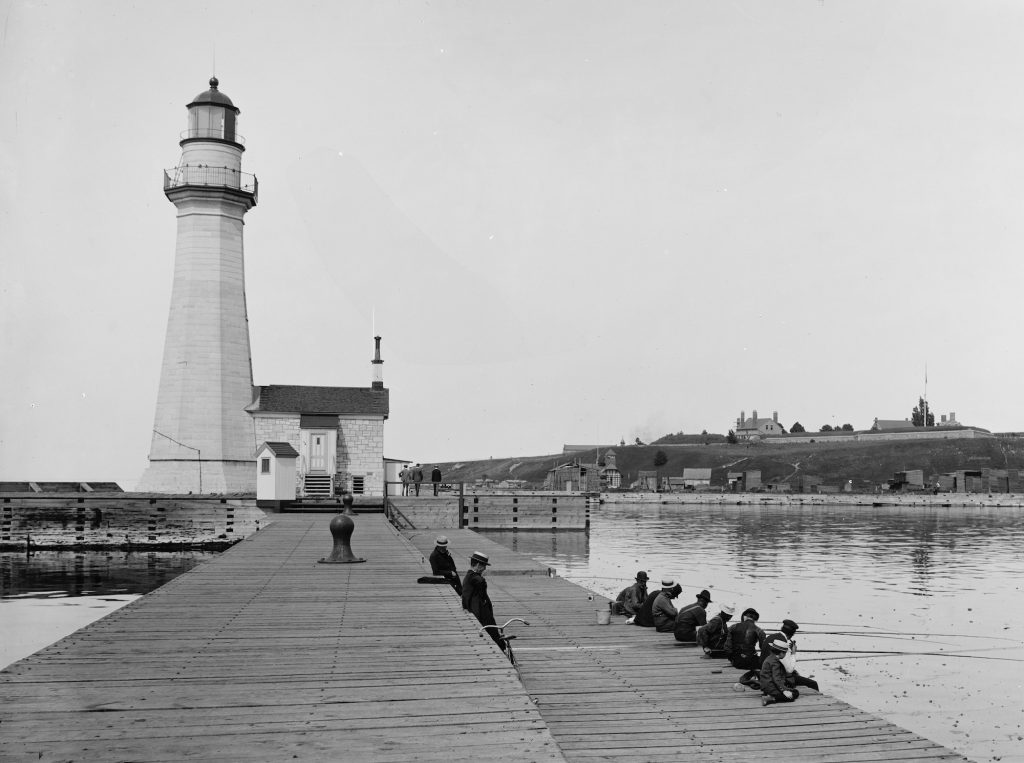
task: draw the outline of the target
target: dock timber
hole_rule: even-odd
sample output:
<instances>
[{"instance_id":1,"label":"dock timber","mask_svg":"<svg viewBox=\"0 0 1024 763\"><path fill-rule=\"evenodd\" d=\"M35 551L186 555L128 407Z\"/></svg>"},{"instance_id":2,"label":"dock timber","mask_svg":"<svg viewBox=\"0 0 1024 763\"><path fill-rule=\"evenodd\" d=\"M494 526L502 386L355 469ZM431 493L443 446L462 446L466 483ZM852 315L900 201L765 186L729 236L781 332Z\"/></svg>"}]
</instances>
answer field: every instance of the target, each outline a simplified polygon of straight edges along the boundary
<instances>
[{"instance_id":1,"label":"dock timber","mask_svg":"<svg viewBox=\"0 0 1024 763\"><path fill-rule=\"evenodd\" d=\"M366 564L317 565L332 550L327 515L289 513L213 560L0 673L0 760L251 760L438 761L487 760L561 761L690 759L703 761L776 760L866 761L889 760L965 760L946 748L826 695L808 691L796 704L763 708L756 693L731 691L737 672L649 629L597 624L595 612L608 601L547 572L545 568L467 530L446 530L460 571L473 550L490 554L488 585L499 621L521 615L531 624L516 631L523 683L447 585L416 585L435 537L429 530L399 534L379 515L359 515L351 546Z\"/></svg>"}]
</instances>

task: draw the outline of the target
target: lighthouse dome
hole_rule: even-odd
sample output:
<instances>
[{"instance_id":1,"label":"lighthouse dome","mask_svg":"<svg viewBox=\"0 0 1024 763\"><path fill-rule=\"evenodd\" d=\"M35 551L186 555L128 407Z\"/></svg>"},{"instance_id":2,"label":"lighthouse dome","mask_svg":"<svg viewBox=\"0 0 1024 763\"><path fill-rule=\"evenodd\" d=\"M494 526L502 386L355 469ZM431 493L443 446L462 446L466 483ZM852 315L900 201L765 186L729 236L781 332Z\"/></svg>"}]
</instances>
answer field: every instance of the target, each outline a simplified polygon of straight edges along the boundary
<instances>
[{"instance_id":1,"label":"lighthouse dome","mask_svg":"<svg viewBox=\"0 0 1024 763\"><path fill-rule=\"evenodd\" d=\"M229 97L218 89L219 82L216 77L212 77L209 81L210 89L199 94L195 97L188 107L204 104L213 104L226 107L238 111Z\"/></svg>"}]
</instances>

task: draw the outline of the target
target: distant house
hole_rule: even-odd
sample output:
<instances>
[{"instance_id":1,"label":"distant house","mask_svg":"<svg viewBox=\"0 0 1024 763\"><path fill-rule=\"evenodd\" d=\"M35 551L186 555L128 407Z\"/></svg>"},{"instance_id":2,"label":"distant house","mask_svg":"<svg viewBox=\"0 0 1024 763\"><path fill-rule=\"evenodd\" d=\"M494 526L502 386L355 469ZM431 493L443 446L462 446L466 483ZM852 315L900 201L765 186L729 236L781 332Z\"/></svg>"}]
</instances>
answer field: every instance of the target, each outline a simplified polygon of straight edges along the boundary
<instances>
[{"instance_id":1,"label":"distant house","mask_svg":"<svg viewBox=\"0 0 1024 763\"><path fill-rule=\"evenodd\" d=\"M604 460L605 465L599 469L600 479L603 487L610 489L617 489L621 487L622 480L622 476L616 465L616 455L614 451L610 449L605 452Z\"/></svg>"},{"instance_id":2,"label":"distant house","mask_svg":"<svg viewBox=\"0 0 1024 763\"><path fill-rule=\"evenodd\" d=\"M299 496L328 496L347 491L357 494L383 496L384 489L383 427L389 413L389 392L386 388L364 387L336 387L269 385L256 387L256 400L246 409L252 415L256 442L287 443L299 453L296 465L296 489Z\"/></svg>"},{"instance_id":3,"label":"distant house","mask_svg":"<svg viewBox=\"0 0 1024 763\"><path fill-rule=\"evenodd\" d=\"M913 424L909 418L902 420L886 420L875 418L871 429L879 431L888 431L914 428Z\"/></svg>"},{"instance_id":4,"label":"distant house","mask_svg":"<svg viewBox=\"0 0 1024 763\"><path fill-rule=\"evenodd\" d=\"M596 464L586 464L574 461L559 465L549 470L545 478L544 489L557 491L600 492L600 475Z\"/></svg>"},{"instance_id":5,"label":"distant house","mask_svg":"<svg viewBox=\"0 0 1024 763\"><path fill-rule=\"evenodd\" d=\"M924 477L923 470L919 469L895 472L893 478L887 482L891 491L903 491L924 490Z\"/></svg>"},{"instance_id":6,"label":"distant house","mask_svg":"<svg viewBox=\"0 0 1024 763\"><path fill-rule=\"evenodd\" d=\"M741 492L759 491L762 489L761 474L761 470L750 470L741 472L727 472L727 483L730 491Z\"/></svg>"},{"instance_id":7,"label":"distant house","mask_svg":"<svg viewBox=\"0 0 1024 763\"><path fill-rule=\"evenodd\" d=\"M751 440L773 435L781 434L785 432L784 428L778 423L778 411L773 412L772 419L760 419L755 408L750 419L745 417L745 412L741 411L740 417L736 421L734 432L738 440Z\"/></svg>"},{"instance_id":8,"label":"distant house","mask_svg":"<svg viewBox=\"0 0 1024 763\"><path fill-rule=\"evenodd\" d=\"M658 476L656 471L652 470L640 470L636 481L633 485L637 490L646 491L648 490L653 491L658 491Z\"/></svg>"},{"instance_id":9,"label":"distant house","mask_svg":"<svg viewBox=\"0 0 1024 763\"><path fill-rule=\"evenodd\" d=\"M712 468L683 468L683 485L686 490L705 490L711 487L711 480Z\"/></svg>"}]
</instances>

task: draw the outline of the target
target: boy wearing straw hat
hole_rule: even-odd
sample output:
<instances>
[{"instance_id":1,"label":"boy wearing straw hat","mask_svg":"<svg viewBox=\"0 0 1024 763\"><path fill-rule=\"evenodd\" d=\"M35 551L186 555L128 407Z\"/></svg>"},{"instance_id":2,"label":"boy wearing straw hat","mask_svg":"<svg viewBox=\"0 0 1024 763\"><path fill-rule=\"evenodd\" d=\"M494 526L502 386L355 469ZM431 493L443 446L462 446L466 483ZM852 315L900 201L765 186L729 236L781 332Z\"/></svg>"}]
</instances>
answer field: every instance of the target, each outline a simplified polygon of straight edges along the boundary
<instances>
[{"instance_id":1,"label":"boy wearing straw hat","mask_svg":"<svg viewBox=\"0 0 1024 763\"><path fill-rule=\"evenodd\" d=\"M489 563L488 556L479 552L474 552L470 558L470 569L467 573L463 582L462 601L462 606L476 617L482 626L496 625L491 601L487 593L487 584L484 578L484 573ZM486 631L500 648L505 652L505 645L499 638L496 630L488 628Z\"/></svg>"},{"instance_id":2,"label":"boy wearing straw hat","mask_svg":"<svg viewBox=\"0 0 1024 763\"><path fill-rule=\"evenodd\" d=\"M786 681L786 672L782 661L789 652L789 641L783 634L779 633L769 637L767 644L769 648L769 653L761 668L759 681L762 692L762 705L795 701L799 695L798 689L790 688Z\"/></svg>"},{"instance_id":3,"label":"boy wearing straw hat","mask_svg":"<svg viewBox=\"0 0 1024 763\"><path fill-rule=\"evenodd\" d=\"M458 594L462 595L462 586L459 579L455 563L448 549L448 538L442 535L437 537L434 549L431 553L429 559L433 575L442 576L448 581Z\"/></svg>"}]
</instances>

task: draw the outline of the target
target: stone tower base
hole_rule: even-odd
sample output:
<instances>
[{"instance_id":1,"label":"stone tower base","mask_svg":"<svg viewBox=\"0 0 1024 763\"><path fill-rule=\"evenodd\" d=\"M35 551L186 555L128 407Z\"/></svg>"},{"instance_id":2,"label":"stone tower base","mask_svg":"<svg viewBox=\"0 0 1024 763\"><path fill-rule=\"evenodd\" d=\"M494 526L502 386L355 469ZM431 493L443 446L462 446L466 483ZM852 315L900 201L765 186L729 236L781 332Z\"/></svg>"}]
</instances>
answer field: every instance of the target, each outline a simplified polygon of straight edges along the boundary
<instances>
[{"instance_id":1,"label":"stone tower base","mask_svg":"<svg viewBox=\"0 0 1024 763\"><path fill-rule=\"evenodd\" d=\"M256 493L256 461L229 461L162 460L151 461L134 491L173 494L204 493L209 494Z\"/></svg>"}]
</instances>

